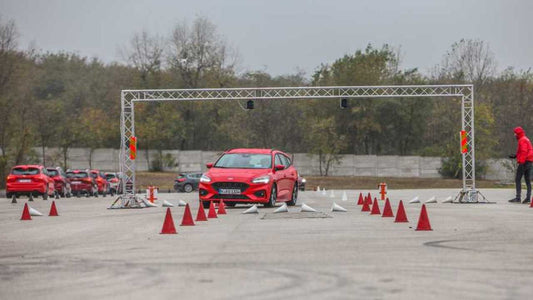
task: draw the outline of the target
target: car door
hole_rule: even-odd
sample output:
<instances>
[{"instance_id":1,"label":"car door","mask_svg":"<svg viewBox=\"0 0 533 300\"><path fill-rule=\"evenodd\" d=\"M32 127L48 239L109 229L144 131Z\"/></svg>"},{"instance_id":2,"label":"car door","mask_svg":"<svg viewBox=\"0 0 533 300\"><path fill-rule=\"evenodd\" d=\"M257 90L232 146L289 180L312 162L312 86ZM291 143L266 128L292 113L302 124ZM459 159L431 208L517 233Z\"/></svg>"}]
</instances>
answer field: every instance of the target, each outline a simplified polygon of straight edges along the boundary
<instances>
[{"instance_id":1,"label":"car door","mask_svg":"<svg viewBox=\"0 0 533 300\"><path fill-rule=\"evenodd\" d=\"M282 162L284 163L285 169L285 173L284 174L287 181L287 188L289 192L290 195L292 195L292 190L295 183L298 179L298 175L296 170L292 163L291 159L288 157L284 155L282 155Z\"/></svg>"},{"instance_id":2,"label":"car door","mask_svg":"<svg viewBox=\"0 0 533 300\"><path fill-rule=\"evenodd\" d=\"M278 198L282 200L287 200L288 194L288 181L286 177L286 171L285 169L283 170L277 170L275 171L275 175L277 179L278 193ZM283 161L282 154L279 153L275 155L275 162L274 167L278 165L282 165L285 166Z\"/></svg>"}]
</instances>

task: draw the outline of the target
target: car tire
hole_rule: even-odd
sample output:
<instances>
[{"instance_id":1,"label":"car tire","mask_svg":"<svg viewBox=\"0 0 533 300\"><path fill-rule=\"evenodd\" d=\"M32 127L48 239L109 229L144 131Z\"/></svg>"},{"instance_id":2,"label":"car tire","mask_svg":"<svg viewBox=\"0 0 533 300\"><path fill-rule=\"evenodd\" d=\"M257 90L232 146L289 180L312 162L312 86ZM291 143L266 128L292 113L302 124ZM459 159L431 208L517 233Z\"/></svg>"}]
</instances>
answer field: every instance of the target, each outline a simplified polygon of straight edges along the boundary
<instances>
[{"instance_id":1,"label":"car tire","mask_svg":"<svg viewBox=\"0 0 533 300\"><path fill-rule=\"evenodd\" d=\"M43 200L47 200L48 198L48 187L46 190L42 195Z\"/></svg>"},{"instance_id":2,"label":"car tire","mask_svg":"<svg viewBox=\"0 0 533 300\"><path fill-rule=\"evenodd\" d=\"M289 206L293 206L296 205L298 196L298 184L299 183L295 182L293 188L292 194L291 196L291 200L287 202L288 207Z\"/></svg>"},{"instance_id":3,"label":"car tire","mask_svg":"<svg viewBox=\"0 0 533 300\"><path fill-rule=\"evenodd\" d=\"M268 202L263 205L266 207L271 207L275 206L277 198L277 189L275 184L273 184L272 187L269 200Z\"/></svg>"},{"instance_id":4,"label":"car tire","mask_svg":"<svg viewBox=\"0 0 533 300\"><path fill-rule=\"evenodd\" d=\"M105 188L103 192L102 191L102 196L105 197L106 197L107 193L107 191Z\"/></svg>"},{"instance_id":5,"label":"car tire","mask_svg":"<svg viewBox=\"0 0 533 300\"><path fill-rule=\"evenodd\" d=\"M190 184L185 184L183 187L183 191L187 193L191 193L193 190L193 186Z\"/></svg>"},{"instance_id":6,"label":"car tire","mask_svg":"<svg viewBox=\"0 0 533 300\"><path fill-rule=\"evenodd\" d=\"M65 198L67 195L65 186L62 186L61 192L60 195L62 198Z\"/></svg>"}]
</instances>

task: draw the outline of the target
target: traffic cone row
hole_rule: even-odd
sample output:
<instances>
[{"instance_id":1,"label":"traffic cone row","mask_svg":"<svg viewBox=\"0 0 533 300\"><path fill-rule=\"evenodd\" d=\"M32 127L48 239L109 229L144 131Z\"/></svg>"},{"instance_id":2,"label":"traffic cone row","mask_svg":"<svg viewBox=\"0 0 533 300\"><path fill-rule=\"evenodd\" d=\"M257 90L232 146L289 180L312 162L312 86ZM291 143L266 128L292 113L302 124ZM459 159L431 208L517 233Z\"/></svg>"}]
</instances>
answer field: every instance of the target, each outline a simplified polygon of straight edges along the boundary
<instances>
[{"instance_id":1,"label":"traffic cone row","mask_svg":"<svg viewBox=\"0 0 533 300\"><path fill-rule=\"evenodd\" d=\"M385 207L384 205L383 213L381 214L377 198L374 198L373 203L370 193L366 196L363 196L361 192L356 205L362 205L361 212L370 212L370 215L380 215L385 218L386 217L394 217L390 202L388 198L386 198ZM427 211L425 204L423 204L421 210L417 226L415 231L432 231ZM394 223L404 223L409 222L407 218L402 200L400 200ZM533 203L529 206L533 208Z\"/></svg>"},{"instance_id":2,"label":"traffic cone row","mask_svg":"<svg viewBox=\"0 0 533 300\"><path fill-rule=\"evenodd\" d=\"M23 210L22 215L20 220L32 220L31 216L42 216L42 213L31 207L26 203L25 204ZM57 210L55 202L56 201L52 201L51 207L50 209L49 216L59 216Z\"/></svg>"},{"instance_id":3,"label":"traffic cone row","mask_svg":"<svg viewBox=\"0 0 533 300\"><path fill-rule=\"evenodd\" d=\"M209 210L207 216L206 215L205 210L202 203L200 202L196 218L196 222L208 221L209 218L217 218L217 215L226 214L225 205L221 199L218 205L218 214L215 207L215 203L211 200ZM170 207L167 207L166 215L164 221L162 229L160 234L177 234L171 212ZM180 226L195 226L195 225L188 202L185 206L185 210L183 216Z\"/></svg>"}]
</instances>

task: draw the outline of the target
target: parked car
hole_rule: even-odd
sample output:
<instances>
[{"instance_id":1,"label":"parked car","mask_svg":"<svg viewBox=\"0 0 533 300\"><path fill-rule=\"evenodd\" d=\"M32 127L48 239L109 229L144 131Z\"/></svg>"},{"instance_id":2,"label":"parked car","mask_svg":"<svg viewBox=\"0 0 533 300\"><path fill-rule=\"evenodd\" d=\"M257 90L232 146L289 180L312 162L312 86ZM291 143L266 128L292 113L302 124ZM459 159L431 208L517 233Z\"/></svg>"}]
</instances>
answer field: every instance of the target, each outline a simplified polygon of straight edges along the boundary
<instances>
[{"instance_id":1,"label":"parked car","mask_svg":"<svg viewBox=\"0 0 533 300\"><path fill-rule=\"evenodd\" d=\"M46 169L49 175L53 180L54 178L55 186L55 191L62 197L70 197L71 195L70 179L66 177L65 173L61 167L50 167Z\"/></svg>"},{"instance_id":2,"label":"parked car","mask_svg":"<svg viewBox=\"0 0 533 300\"><path fill-rule=\"evenodd\" d=\"M273 206L278 202L285 202L291 206L296 204L298 195L298 173L288 155L282 151L270 149L233 149L223 153L216 162L207 164L208 171L201 176L199 187L199 197L204 207L208 207L211 201L218 201L222 200L230 206L240 203L261 203L267 206Z\"/></svg>"},{"instance_id":3,"label":"parked car","mask_svg":"<svg viewBox=\"0 0 533 300\"><path fill-rule=\"evenodd\" d=\"M300 176L298 176L298 186L300 191L305 191L306 181L306 179Z\"/></svg>"},{"instance_id":4,"label":"parked car","mask_svg":"<svg viewBox=\"0 0 533 300\"><path fill-rule=\"evenodd\" d=\"M6 180L6 194L7 198L11 198L14 194L16 197L23 195L42 196L45 201L49 196L53 196L55 192L54 181L49 175L45 167L41 165L17 165L12 168Z\"/></svg>"},{"instance_id":5,"label":"parked car","mask_svg":"<svg viewBox=\"0 0 533 300\"><path fill-rule=\"evenodd\" d=\"M70 181L72 193L77 196L84 194L88 196L98 196L98 190L96 180L90 175L90 171L87 169L84 170L76 169L74 170L67 170L66 174Z\"/></svg>"},{"instance_id":6,"label":"parked car","mask_svg":"<svg viewBox=\"0 0 533 300\"><path fill-rule=\"evenodd\" d=\"M95 180L97 184L98 192L100 194L104 197L108 194L110 193L110 185L106 178L105 174L101 171L94 169L89 171L91 175ZM113 194L110 195L113 196Z\"/></svg>"},{"instance_id":7,"label":"parked car","mask_svg":"<svg viewBox=\"0 0 533 300\"><path fill-rule=\"evenodd\" d=\"M107 172L103 175L105 175L105 177L109 183L109 190L111 195L119 193L120 185L121 178L120 173L111 172Z\"/></svg>"},{"instance_id":8,"label":"parked car","mask_svg":"<svg viewBox=\"0 0 533 300\"><path fill-rule=\"evenodd\" d=\"M189 193L193 191L198 189L200 179L202 175L202 173L180 173L175 180L174 187L175 190L179 192L185 192Z\"/></svg>"}]
</instances>

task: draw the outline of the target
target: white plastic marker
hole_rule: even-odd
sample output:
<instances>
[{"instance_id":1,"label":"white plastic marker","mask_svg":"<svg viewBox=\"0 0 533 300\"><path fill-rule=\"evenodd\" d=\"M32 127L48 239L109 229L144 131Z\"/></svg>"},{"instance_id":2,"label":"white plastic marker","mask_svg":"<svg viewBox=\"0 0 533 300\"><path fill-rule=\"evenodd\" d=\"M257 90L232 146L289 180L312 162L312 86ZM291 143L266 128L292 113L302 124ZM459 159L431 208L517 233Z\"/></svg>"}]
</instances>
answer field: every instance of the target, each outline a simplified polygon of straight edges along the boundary
<instances>
[{"instance_id":1,"label":"white plastic marker","mask_svg":"<svg viewBox=\"0 0 533 300\"><path fill-rule=\"evenodd\" d=\"M419 198L417 195L416 197L414 197L411 201L410 199L409 203L420 203Z\"/></svg>"},{"instance_id":2,"label":"white plastic marker","mask_svg":"<svg viewBox=\"0 0 533 300\"><path fill-rule=\"evenodd\" d=\"M286 203L283 203L282 206L278 207L277 209L273 211L273 213L277 213L288 212L288 207Z\"/></svg>"},{"instance_id":3,"label":"white plastic marker","mask_svg":"<svg viewBox=\"0 0 533 300\"><path fill-rule=\"evenodd\" d=\"M348 200L347 196L346 191L343 191L342 200L343 201L347 201Z\"/></svg>"},{"instance_id":4,"label":"white plastic marker","mask_svg":"<svg viewBox=\"0 0 533 300\"><path fill-rule=\"evenodd\" d=\"M429 199L424 202L426 203L437 203L436 197L434 196Z\"/></svg>"},{"instance_id":5,"label":"white plastic marker","mask_svg":"<svg viewBox=\"0 0 533 300\"><path fill-rule=\"evenodd\" d=\"M163 207L174 207L174 204L171 203L165 200L163 200L162 208Z\"/></svg>"},{"instance_id":6,"label":"white plastic marker","mask_svg":"<svg viewBox=\"0 0 533 300\"><path fill-rule=\"evenodd\" d=\"M247 214L258 213L258 210L257 205L253 205L253 206L246 210L241 213L243 214Z\"/></svg>"},{"instance_id":7,"label":"white plastic marker","mask_svg":"<svg viewBox=\"0 0 533 300\"><path fill-rule=\"evenodd\" d=\"M153 203L146 199L143 199L144 204L148 207L157 207L157 205Z\"/></svg>"},{"instance_id":8,"label":"white plastic marker","mask_svg":"<svg viewBox=\"0 0 533 300\"><path fill-rule=\"evenodd\" d=\"M178 205L179 206L186 206L187 203L185 201L181 200L179 200Z\"/></svg>"},{"instance_id":9,"label":"white plastic marker","mask_svg":"<svg viewBox=\"0 0 533 300\"><path fill-rule=\"evenodd\" d=\"M452 196L448 196L445 200L442 201L442 203L452 203Z\"/></svg>"},{"instance_id":10,"label":"white plastic marker","mask_svg":"<svg viewBox=\"0 0 533 300\"><path fill-rule=\"evenodd\" d=\"M303 203L302 204L300 212L318 212L315 209Z\"/></svg>"},{"instance_id":11,"label":"white plastic marker","mask_svg":"<svg viewBox=\"0 0 533 300\"><path fill-rule=\"evenodd\" d=\"M336 212L334 211L341 212L347 212L347 210L334 202L333 203L331 209L332 212Z\"/></svg>"},{"instance_id":12,"label":"white plastic marker","mask_svg":"<svg viewBox=\"0 0 533 300\"><path fill-rule=\"evenodd\" d=\"M27 206L29 207L29 214L32 216L42 216L42 213L41 213L35 209L31 207Z\"/></svg>"}]
</instances>

